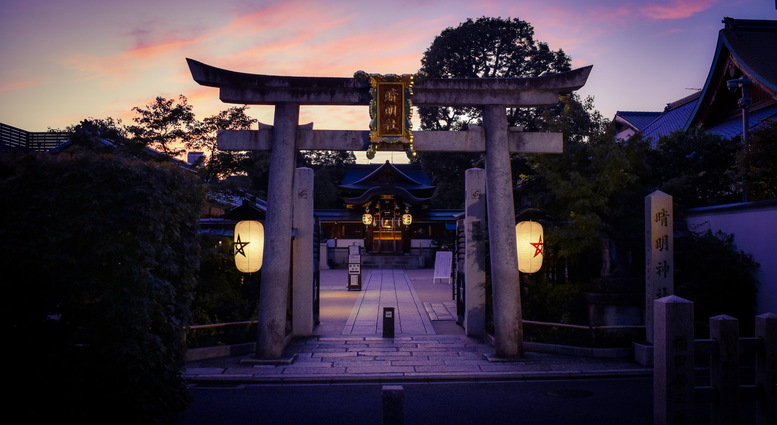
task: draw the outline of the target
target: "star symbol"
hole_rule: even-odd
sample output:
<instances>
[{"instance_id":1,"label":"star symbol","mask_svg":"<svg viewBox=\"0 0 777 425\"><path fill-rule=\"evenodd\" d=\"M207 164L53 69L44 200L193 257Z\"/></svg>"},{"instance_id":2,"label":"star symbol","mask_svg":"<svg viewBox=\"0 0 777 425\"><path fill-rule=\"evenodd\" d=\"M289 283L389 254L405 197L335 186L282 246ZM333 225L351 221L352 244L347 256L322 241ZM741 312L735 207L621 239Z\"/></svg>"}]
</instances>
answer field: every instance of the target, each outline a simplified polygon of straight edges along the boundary
<instances>
[{"instance_id":1,"label":"star symbol","mask_svg":"<svg viewBox=\"0 0 777 425\"><path fill-rule=\"evenodd\" d=\"M544 255L543 250L544 245L542 241L542 236L540 236L539 241L540 242L535 243L531 243L529 244L535 247L535 253L533 257L533 258L538 256L539 255Z\"/></svg>"},{"instance_id":2,"label":"star symbol","mask_svg":"<svg viewBox=\"0 0 777 425\"><path fill-rule=\"evenodd\" d=\"M237 235L237 239L234 243L234 254L236 257L239 253L245 257L246 257L246 253L245 253L244 249L246 245L250 244L250 242L241 242L241 238L240 235Z\"/></svg>"}]
</instances>

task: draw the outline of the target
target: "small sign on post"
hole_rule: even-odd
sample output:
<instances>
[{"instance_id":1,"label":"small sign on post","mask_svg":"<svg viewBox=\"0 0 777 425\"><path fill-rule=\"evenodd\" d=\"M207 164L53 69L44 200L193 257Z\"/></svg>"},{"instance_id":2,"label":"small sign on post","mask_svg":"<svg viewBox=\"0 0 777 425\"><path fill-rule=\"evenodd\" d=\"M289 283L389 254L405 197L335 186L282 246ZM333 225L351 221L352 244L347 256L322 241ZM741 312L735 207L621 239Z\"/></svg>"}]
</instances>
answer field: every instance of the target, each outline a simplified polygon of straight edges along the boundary
<instances>
[{"instance_id":1,"label":"small sign on post","mask_svg":"<svg viewBox=\"0 0 777 425\"><path fill-rule=\"evenodd\" d=\"M645 314L646 338L649 343L653 344L654 322L654 313L653 308L655 300L674 294L674 259L673 252L674 248L673 231L673 197L660 191L656 191L645 197L645 257L646 293Z\"/></svg>"},{"instance_id":2,"label":"small sign on post","mask_svg":"<svg viewBox=\"0 0 777 425\"><path fill-rule=\"evenodd\" d=\"M361 279L360 246L353 245L349 247L348 277L347 288L349 290L361 290Z\"/></svg>"}]
</instances>

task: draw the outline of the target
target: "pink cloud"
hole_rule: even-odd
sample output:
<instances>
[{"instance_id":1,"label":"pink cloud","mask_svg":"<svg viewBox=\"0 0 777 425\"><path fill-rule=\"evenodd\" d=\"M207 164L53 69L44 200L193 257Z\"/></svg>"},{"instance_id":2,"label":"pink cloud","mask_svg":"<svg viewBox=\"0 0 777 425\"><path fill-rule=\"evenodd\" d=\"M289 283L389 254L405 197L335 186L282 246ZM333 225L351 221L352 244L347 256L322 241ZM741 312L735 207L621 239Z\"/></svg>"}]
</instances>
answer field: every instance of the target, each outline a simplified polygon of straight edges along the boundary
<instances>
[{"instance_id":1,"label":"pink cloud","mask_svg":"<svg viewBox=\"0 0 777 425\"><path fill-rule=\"evenodd\" d=\"M30 88L35 87L41 84L41 81L37 79L24 79L10 82L1 86L0 87L0 93L8 92Z\"/></svg>"},{"instance_id":2,"label":"pink cloud","mask_svg":"<svg viewBox=\"0 0 777 425\"><path fill-rule=\"evenodd\" d=\"M640 12L647 17L654 19L681 19L688 18L709 8L718 2L718 0L669 0L662 3L651 3L644 7L640 8Z\"/></svg>"}]
</instances>

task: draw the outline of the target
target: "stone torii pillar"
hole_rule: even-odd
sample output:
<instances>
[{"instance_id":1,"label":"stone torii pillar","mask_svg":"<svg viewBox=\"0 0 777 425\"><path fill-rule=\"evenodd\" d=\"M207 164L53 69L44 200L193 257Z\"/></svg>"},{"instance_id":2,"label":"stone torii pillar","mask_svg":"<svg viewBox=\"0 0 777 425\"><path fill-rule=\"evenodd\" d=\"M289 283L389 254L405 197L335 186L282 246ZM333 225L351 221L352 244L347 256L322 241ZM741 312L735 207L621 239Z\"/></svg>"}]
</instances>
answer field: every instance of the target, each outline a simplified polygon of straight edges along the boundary
<instances>
[{"instance_id":1,"label":"stone torii pillar","mask_svg":"<svg viewBox=\"0 0 777 425\"><path fill-rule=\"evenodd\" d=\"M259 320L259 333L256 356L267 359L279 358L285 346L286 305L288 301L289 261L282 259L289 250L291 235L291 207L294 153L296 149L309 150L367 150L370 144L369 131L313 130L312 125L298 126L299 105L370 105L370 83L353 78L270 76L229 71L187 59L193 79L201 85L219 88L219 98L226 103L276 105L274 126L260 125L258 130L232 130L218 132L218 147L223 150L271 150L271 166ZM487 79L427 79L413 84L413 106L466 106L483 108L484 128L472 126L465 132L413 131L414 151L486 152L487 207L493 293L496 355L503 357L518 357L523 355L520 293L514 227L515 221L509 153L561 153L563 144L562 135L557 133L525 133L507 126L506 108L515 107L537 107L557 105L559 94L577 90L585 84L592 66L567 72L531 78Z\"/></svg>"}]
</instances>

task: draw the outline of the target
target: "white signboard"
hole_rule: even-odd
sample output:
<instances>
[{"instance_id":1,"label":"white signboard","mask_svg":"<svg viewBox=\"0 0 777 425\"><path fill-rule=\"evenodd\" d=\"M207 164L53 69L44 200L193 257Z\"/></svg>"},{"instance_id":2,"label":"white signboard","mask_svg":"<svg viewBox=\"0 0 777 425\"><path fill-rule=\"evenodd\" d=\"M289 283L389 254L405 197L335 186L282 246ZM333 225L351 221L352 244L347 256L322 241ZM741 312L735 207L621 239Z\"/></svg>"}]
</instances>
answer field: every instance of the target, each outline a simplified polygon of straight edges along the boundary
<instances>
[{"instance_id":1,"label":"white signboard","mask_svg":"<svg viewBox=\"0 0 777 425\"><path fill-rule=\"evenodd\" d=\"M452 260L453 253L450 251L437 251L435 261L434 275L433 284L438 279L447 279L449 284L451 282Z\"/></svg>"},{"instance_id":2,"label":"white signboard","mask_svg":"<svg viewBox=\"0 0 777 425\"><path fill-rule=\"evenodd\" d=\"M349 264L360 264L360 255L356 254L353 254L349 255Z\"/></svg>"}]
</instances>

